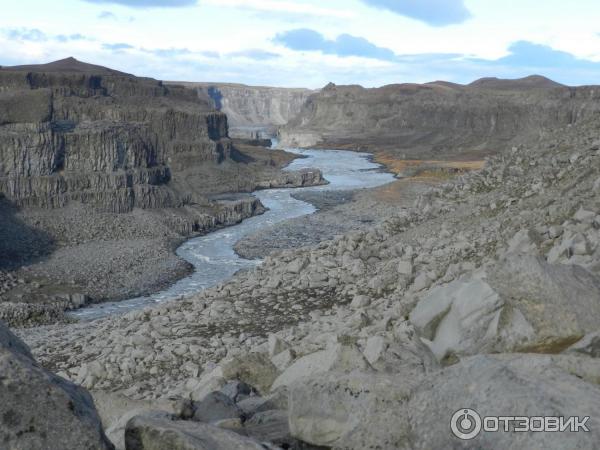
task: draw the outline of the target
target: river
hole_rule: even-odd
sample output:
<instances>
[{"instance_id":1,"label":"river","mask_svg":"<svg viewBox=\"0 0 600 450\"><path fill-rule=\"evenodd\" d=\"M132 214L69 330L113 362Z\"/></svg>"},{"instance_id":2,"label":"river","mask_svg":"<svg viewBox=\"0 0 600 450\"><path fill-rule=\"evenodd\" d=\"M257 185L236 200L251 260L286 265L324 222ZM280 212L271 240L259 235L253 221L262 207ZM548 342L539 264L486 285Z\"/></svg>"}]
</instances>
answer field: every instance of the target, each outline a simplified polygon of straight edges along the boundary
<instances>
[{"instance_id":1,"label":"river","mask_svg":"<svg viewBox=\"0 0 600 450\"><path fill-rule=\"evenodd\" d=\"M234 245L245 236L276 223L316 212L315 207L309 203L292 198L291 194L298 191L349 190L375 187L394 181L393 175L381 171L381 166L370 161L370 154L335 150L322 150L286 149L286 150L306 157L296 159L283 170L298 170L304 168L319 168L329 184L324 186L290 189L274 189L257 191L253 193L269 210L263 214L249 218L236 225L225 228L188 240L177 249L177 254L194 266L194 272L163 291L154 294L121 301L96 304L68 313L72 317L82 320L92 320L141 308L146 306L173 300L193 294L226 280L239 270L261 264L260 260L248 260L240 257L233 250Z\"/></svg>"}]
</instances>

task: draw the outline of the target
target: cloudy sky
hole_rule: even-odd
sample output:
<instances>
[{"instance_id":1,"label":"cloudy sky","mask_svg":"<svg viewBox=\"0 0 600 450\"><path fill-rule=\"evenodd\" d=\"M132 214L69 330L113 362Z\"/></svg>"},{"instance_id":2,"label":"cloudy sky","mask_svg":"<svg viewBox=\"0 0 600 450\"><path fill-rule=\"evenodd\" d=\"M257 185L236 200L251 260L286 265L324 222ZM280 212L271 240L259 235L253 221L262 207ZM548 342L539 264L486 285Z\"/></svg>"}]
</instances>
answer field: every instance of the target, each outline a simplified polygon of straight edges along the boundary
<instances>
[{"instance_id":1,"label":"cloudy sky","mask_svg":"<svg viewBox=\"0 0 600 450\"><path fill-rule=\"evenodd\" d=\"M571 85L600 83L600 2L596 0L577 0L576 4L562 0L120 0L23 0L5 1L0 18L0 65L48 62L68 56L135 74L169 80L237 82L262 85L320 87L331 81L340 84L361 84L368 87L401 82L426 82L440 79L464 83L486 76L514 78L537 73Z\"/></svg>"}]
</instances>

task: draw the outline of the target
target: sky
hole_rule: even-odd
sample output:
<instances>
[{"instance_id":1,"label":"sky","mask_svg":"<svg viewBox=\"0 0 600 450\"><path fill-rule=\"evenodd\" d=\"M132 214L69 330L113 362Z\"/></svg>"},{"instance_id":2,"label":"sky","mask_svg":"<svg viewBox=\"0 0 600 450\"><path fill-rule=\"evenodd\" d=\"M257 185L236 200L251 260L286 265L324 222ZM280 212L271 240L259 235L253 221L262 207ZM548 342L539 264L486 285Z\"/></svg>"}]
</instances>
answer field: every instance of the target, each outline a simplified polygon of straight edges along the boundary
<instances>
[{"instance_id":1,"label":"sky","mask_svg":"<svg viewBox=\"0 0 600 450\"><path fill-rule=\"evenodd\" d=\"M0 65L43 63L72 56L80 60L135 74L164 80L230 82L258 85L319 88L330 82L374 87L386 84L442 80L465 83L484 77L517 78L538 73L568 85L600 84L600 2L596 0L577 0L576 4L562 0L182 0L62 0L58 2L43 0L0 0Z\"/></svg>"}]
</instances>

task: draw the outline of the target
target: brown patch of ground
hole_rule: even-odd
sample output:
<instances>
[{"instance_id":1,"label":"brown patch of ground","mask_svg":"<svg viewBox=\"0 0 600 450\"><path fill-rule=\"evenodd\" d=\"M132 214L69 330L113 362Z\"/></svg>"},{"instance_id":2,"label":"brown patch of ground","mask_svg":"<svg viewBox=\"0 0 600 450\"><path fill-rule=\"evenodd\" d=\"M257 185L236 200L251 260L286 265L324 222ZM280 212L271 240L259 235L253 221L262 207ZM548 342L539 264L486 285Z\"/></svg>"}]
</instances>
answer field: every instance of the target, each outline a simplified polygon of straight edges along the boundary
<instances>
[{"instance_id":1,"label":"brown patch of ground","mask_svg":"<svg viewBox=\"0 0 600 450\"><path fill-rule=\"evenodd\" d=\"M436 183L438 181L425 179L410 178L395 181L386 185L371 190L370 195L375 201L396 206L408 206L412 204L420 192L421 192L427 187Z\"/></svg>"},{"instance_id":2,"label":"brown patch of ground","mask_svg":"<svg viewBox=\"0 0 600 450\"><path fill-rule=\"evenodd\" d=\"M374 160L383 165L394 174L403 176L409 178L430 178L437 179L442 178L447 178L455 174L463 173L469 171L482 169L484 165L484 160L416 160L398 159L397 156L387 152L376 152Z\"/></svg>"},{"instance_id":3,"label":"brown patch of ground","mask_svg":"<svg viewBox=\"0 0 600 450\"><path fill-rule=\"evenodd\" d=\"M400 159L392 153L384 151L377 151L374 156L374 161L385 166L388 170L402 179L372 190L372 196L377 201L389 204L411 204L424 189L460 174L469 171L482 169L484 165L484 160L432 160Z\"/></svg>"}]
</instances>

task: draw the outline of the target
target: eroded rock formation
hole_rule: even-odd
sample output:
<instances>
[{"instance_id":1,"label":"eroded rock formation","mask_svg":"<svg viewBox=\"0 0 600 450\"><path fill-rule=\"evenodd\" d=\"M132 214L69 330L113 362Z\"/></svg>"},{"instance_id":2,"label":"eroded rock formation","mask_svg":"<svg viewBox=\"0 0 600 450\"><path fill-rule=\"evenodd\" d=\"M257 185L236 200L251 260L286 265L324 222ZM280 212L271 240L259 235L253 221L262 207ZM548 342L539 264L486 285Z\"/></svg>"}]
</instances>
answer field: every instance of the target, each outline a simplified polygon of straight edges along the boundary
<instances>
[{"instance_id":1,"label":"eroded rock formation","mask_svg":"<svg viewBox=\"0 0 600 450\"><path fill-rule=\"evenodd\" d=\"M14 204L54 208L63 206L72 200L92 204L101 209L114 212L129 212L135 207L148 208L177 207L191 202L191 193L178 191L178 180L205 163L218 163L230 157L231 143L227 136L227 117L222 113L213 111L207 98L203 100L182 87L164 86L160 81L139 78L115 71L96 69L85 64L69 60L48 66L4 68L0 72L0 189Z\"/></svg>"},{"instance_id":2,"label":"eroded rock formation","mask_svg":"<svg viewBox=\"0 0 600 450\"><path fill-rule=\"evenodd\" d=\"M522 142L538 139L554 129L568 125L589 117L599 109L598 90L593 87L568 87L539 76L533 76L518 80L481 79L469 85L440 82L421 84L399 84L370 89L357 86L338 86L331 84L309 98L299 115L290 121L281 131L281 145L320 146L339 148L356 148L391 151L397 156L428 158L444 156L493 154L511 142Z\"/></svg>"},{"instance_id":3,"label":"eroded rock formation","mask_svg":"<svg viewBox=\"0 0 600 450\"><path fill-rule=\"evenodd\" d=\"M245 137L251 133L252 128L261 127L272 128L286 124L300 112L309 96L315 92L309 89L295 88L282 88L249 86L238 84L214 83L180 83L197 90L200 96L209 96L213 101L217 109L227 114L233 134Z\"/></svg>"}]
</instances>

